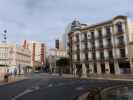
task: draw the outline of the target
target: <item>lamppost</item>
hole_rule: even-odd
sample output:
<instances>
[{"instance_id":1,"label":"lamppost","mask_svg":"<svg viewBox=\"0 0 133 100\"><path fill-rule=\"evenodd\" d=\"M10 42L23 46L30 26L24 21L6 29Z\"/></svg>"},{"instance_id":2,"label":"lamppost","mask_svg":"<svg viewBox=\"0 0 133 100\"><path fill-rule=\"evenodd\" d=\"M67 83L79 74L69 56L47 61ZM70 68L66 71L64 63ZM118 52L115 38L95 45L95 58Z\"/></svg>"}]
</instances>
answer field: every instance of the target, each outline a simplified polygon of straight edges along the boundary
<instances>
[{"instance_id":1,"label":"lamppost","mask_svg":"<svg viewBox=\"0 0 133 100\"><path fill-rule=\"evenodd\" d=\"M4 30L2 34L3 35L3 39L2 43L4 43L5 47L4 51L5 57L4 55L5 59L5 61L6 73L8 70L6 63L6 50L7 52L6 48L7 38L7 30Z\"/></svg>"}]
</instances>

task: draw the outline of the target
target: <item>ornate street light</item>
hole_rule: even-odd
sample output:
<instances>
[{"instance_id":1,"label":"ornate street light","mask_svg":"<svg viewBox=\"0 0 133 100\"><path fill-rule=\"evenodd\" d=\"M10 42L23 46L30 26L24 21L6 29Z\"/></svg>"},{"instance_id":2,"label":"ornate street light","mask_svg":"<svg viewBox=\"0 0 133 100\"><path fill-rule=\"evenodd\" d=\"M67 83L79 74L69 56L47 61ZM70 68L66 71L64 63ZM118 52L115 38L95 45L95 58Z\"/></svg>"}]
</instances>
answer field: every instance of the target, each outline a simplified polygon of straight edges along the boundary
<instances>
[{"instance_id":1,"label":"ornate street light","mask_svg":"<svg viewBox=\"0 0 133 100\"><path fill-rule=\"evenodd\" d=\"M7 68L6 71L6 73L8 69L6 63L6 49L7 37L7 30L4 30L2 34L3 36L3 41L2 41L5 45L5 67Z\"/></svg>"}]
</instances>

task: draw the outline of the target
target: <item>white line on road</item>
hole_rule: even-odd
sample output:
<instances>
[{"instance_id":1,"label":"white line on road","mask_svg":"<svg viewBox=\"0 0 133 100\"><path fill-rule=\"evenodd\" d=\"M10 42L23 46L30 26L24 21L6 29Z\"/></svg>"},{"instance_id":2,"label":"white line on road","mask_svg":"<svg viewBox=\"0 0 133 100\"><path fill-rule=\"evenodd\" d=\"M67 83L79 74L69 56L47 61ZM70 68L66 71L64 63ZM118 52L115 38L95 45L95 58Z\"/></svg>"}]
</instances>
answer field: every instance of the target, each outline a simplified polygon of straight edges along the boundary
<instances>
[{"instance_id":1,"label":"white line on road","mask_svg":"<svg viewBox=\"0 0 133 100\"><path fill-rule=\"evenodd\" d=\"M12 100L16 100L24 95L33 91L33 90L28 89L23 92L19 94L13 98L12 99Z\"/></svg>"},{"instance_id":2,"label":"white line on road","mask_svg":"<svg viewBox=\"0 0 133 100\"><path fill-rule=\"evenodd\" d=\"M34 86L36 87L33 87L24 91L25 92L20 93L16 96L11 99L12 100L16 100L21 97L25 95L26 94L30 93L36 90L39 90L41 88L38 86Z\"/></svg>"},{"instance_id":3,"label":"white line on road","mask_svg":"<svg viewBox=\"0 0 133 100\"><path fill-rule=\"evenodd\" d=\"M79 91L85 89L82 87L76 87L75 89Z\"/></svg>"},{"instance_id":4,"label":"white line on road","mask_svg":"<svg viewBox=\"0 0 133 100\"><path fill-rule=\"evenodd\" d=\"M49 84L48 87L53 87L53 84Z\"/></svg>"}]
</instances>

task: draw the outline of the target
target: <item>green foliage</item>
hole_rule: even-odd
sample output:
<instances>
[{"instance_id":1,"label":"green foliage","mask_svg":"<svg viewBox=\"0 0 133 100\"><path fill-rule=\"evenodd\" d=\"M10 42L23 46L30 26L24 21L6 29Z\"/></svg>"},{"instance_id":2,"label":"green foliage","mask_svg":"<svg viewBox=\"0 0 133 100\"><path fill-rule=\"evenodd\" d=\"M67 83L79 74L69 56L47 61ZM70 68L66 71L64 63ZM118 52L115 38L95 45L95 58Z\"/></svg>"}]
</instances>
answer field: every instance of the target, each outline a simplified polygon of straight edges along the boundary
<instances>
[{"instance_id":1,"label":"green foliage","mask_svg":"<svg viewBox=\"0 0 133 100\"><path fill-rule=\"evenodd\" d=\"M0 67L10 67L8 65L0 64Z\"/></svg>"},{"instance_id":2,"label":"green foliage","mask_svg":"<svg viewBox=\"0 0 133 100\"><path fill-rule=\"evenodd\" d=\"M63 66L68 66L69 64L69 59L67 58L62 58L64 57L61 58L56 61L56 65L60 67Z\"/></svg>"}]
</instances>

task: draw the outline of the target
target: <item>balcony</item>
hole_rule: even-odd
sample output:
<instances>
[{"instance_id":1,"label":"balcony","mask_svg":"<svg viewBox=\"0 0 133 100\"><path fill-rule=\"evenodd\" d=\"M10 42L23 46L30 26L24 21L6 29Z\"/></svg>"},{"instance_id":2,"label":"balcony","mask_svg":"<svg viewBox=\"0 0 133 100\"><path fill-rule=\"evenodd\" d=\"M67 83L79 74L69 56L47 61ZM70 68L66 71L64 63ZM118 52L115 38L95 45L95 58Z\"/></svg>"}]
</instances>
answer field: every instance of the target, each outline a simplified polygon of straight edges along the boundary
<instances>
[{"instance_id":1,"label":"balcony","mask_svg":"<svg viewBox=\"0 0 133 100\"><path fill-rule=\"evenodd\" d=\"M86 39L84 39L80 42L88 42L88 40Z\"/></svg>"},{"instance_id":2,"label":"balcony","mask_svg":"<svg viewBox=\"0 0 133 100\"><path fill-rule=\"evenodd\" d=\"M120 49L120 58L125 58L126 56L125 49Z\"/></svg>"},{"instance_id":3,"label":"balcony","mask_svg":"<svg viewBox=\"0 0 133 100\"><path fill-rule=\"evenodd\" d=\"M116 31L117 35L122 34L124 33L123 26L121 22L118 22L116 25L116 26L117 31L116 29L117 33Z\"/></svg>"},{"instance_id":4,"label":"balcony","mask_svg":"<svg viewBox=\"0 0 133 100\"><path fill-rule=\"evenodd\" d=\"M111 38L111 33L108 33L103 37L107 38Z\"/></svg>"},{"instance_id":5,"label":"balcony","mask_svg":"<svg viewBox=\"0 0 133 100\"><path fill-rule=\"evenodd\" d=\"M117 45L118 48L124 48L125 47L125 43L123 42L119 42Z\"/></svg>"},{"instance_id":6,"label":"balcony","mask_svg":"<svg viewBox=\"0 0 133 100\"><path fill-rule=\"evenodd\" d=\"M103 48L103 44L99 44L99 48Z\"/></svg>"},{"instance_id":7,"label":"balcony","mask_svg":"<svg viewBox=\"0 0 133 100\"><path fill-rule=\"evenodd\" d=\"M112 48L113 47L112 43L108 43L106 46L106 48Z\"/></svg>"}]
</instances>

